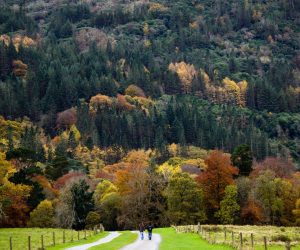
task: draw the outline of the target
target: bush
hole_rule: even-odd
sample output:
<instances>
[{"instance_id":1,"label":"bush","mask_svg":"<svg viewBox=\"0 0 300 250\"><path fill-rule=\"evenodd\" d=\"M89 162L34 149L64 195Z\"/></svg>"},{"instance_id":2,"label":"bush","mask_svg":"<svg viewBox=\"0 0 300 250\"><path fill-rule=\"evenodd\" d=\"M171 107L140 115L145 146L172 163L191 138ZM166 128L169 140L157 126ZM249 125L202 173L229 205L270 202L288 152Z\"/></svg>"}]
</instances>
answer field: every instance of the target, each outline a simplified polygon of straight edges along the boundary
<instances>
[{"instance_id":1,"label":"bush","mask_svg":"<svg viewBox=\"0 0 300 250\"><path fill-rule=\"evenodd\" d=\"M206 231L213 232L222 232L223 230L223 228L219 226L215 225L214 226L210 226L205 228Z\"/></svg>"},{"instance_id":2,"label":"bush","mask_svg":"<svg viewBox=\"0 0 300 250\"><path fill-rule=\"evenodd\" d=\"M100 223L100 215L96 212L89 212L86 218L86 229L90 229L93 228Z\"/></svg>"},{"instance_id":3,"label":"bush","mask_svg":"<svg viewBox=\"0 0 300 250\"><path fill-rule=\"evenodd\" d=\"M292 240L286 235L275 235L277 236L272 236L271 240L274 241L289 242Z\"/></svg>"}]
</instances>

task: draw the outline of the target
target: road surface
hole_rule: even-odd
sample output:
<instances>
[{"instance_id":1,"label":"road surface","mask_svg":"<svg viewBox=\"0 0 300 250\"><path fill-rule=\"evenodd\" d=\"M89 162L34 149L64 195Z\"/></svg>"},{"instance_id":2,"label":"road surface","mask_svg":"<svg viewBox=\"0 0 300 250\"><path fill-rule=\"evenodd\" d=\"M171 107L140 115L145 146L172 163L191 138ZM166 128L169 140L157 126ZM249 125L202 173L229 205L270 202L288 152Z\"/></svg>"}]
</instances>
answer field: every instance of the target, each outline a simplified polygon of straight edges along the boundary
<instances>
[{"instance_id":1,"label":"road surface","mask_svg":"<svg viewBox=\"0 0 300 250\"><path fill-rule=\"evenodd\" d=\"M95 246L110 242L111 241L121 235L120 233L116 232L111 232L109 235L95 242L78 246L73 247L65 249L68 250L86 250L94 246Z\"/></svg>"},{"instance_id":2,"label":"road surface","mask_svg":"<svg viewBox=\"0 0 300 250\"><path fill-rule=\"evenodd\" d=\"M119 250L157 250L159 249L159 245L161 241L161 237L159 234L155 234L155 232L152 236L152 240L148 240L148 236L146 232L145 235L144 240L141 240L140 237L133 243L122 248ZM134 232L137 233L139 232Z\"/></svg>"}]
</instances>

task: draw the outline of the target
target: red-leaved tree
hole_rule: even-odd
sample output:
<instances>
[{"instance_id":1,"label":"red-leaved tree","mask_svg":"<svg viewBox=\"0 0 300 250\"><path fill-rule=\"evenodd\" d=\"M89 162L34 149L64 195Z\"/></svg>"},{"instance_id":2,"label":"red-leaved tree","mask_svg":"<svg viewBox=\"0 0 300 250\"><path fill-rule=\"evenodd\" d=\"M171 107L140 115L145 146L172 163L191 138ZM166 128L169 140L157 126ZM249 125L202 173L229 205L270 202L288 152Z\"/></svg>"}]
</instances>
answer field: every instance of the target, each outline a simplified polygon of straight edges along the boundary
<instances>
[{"instance_id":1,"label":"red-leaved tree","mask_svg":"<svg viewBox=\"0 0 300 250\"><path fill-rule=\"evenodd\" d=\"M211 213L219 209L220 205L220 201L223 199L224 193L226 186L230 185L234 183L233 176L238 174L238 168L234 167L231 162L229 155L222 152L218 150L213 150L209 155L205 162L207 169L197 177L197 180L204 191L204 195L206 199L208 208Z\"/></svg>"}]
</instances>

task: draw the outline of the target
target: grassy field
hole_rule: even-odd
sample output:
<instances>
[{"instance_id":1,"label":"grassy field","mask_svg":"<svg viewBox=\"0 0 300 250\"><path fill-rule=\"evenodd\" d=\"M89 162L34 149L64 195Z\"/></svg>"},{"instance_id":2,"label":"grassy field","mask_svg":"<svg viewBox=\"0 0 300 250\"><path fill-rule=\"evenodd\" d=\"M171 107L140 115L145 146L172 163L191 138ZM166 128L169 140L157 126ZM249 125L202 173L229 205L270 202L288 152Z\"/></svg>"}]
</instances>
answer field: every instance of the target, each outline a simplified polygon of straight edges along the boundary
<instances>
[{"instance_id":1,"label":"grassy field","mask_svg":"<svg viewBox=\"0 0 300 250\"><path fill-rule=\"evenodd\" d=\"M121 248L127 245L132 243L137 240L138 235L136 233L132 233L129 231L122 231L120 236L116 238L112 241L108 243L102 244L101 245L90 248L90 250L116 250Z\"/></svg>"},{"instance_id":2,"label":"grassy field","mask_svg":"<svg viewBox=\"0 0 300 250\"><path fill-rule=\"evenodd\" d=\"M55 242L58 246L58 244L62 244L63 240L63 232L64 230L60 229L55 229L33 228L2 228L0 231L0 250L9 250L9 238L12 237L13 250L22 250L27 249L28 243L28 236L31 236L31 246L32 250L36 250L41 248L41 234L44 238L44 247L53 245L53 231L55 234ZM72 230L65 230L65 234L65 238L66 242L70 242L72 235ZM78 232L73 231L74 242L78 240ZM84 233L82 230L80 233L80 239L84 239ZM93 231L87 231L87 236L93 235ZM86 242L89 240L84 240L81 242ZM99 239L100 234L96 235ZM61 249L59 248L51 248L54 249ZM77 245L80 242L76 242ZM101 235L104 236L104 234Z\"/></svg>"},{"instance_id":3,"label":"grassy field","mask_svg":"<svg viewBox=\"0 0 300 250\"><path fill-rule=\"evenodd\" d=\"M254 242L254 250L264 250L264 237L266 237L268 249L275 250L281 250L285 249L285 243L287 240L290 241L291 246L293 250L300 250L300 227L285 227L263 226L239 226L225 225L227 226L219 225L202 225L202 237L207 241L212 244L223 244L232 245L232 241L234 247L239 248L240 244L240 233L242 233L243 249L245 250L252 249L251 244L251 234L253 234ZM185 227L178 227L179 231L185 229ZM197 227L188 229L192 231ZM226 239L225 236L225 228L226 230ZM232 231L233 233L233 242L232 239Z\"/></svg>"},{"instance_id":4,"label":"grassy field","mask_svg":"<svg viewBox=\"0 0 300 250\"><path fill-rule=\"evenodd\" d=\"M236 246L239 245L240 238L239 234L242 233L243 237L243 245L245 249L250 248L251 242L251 232L254 237L254 245L256 250L264 249L263 246L264 242L263 240L265 236L267 240L268 249L277 250L281 249L285 249L285 241L290 239L291 243L292 249L300 250L300 227L286 227L264 226L232 226L230 225L225 227L228 232L226 239L226 242L230 244L232 240L231 237L231 232L234 232L234 241ZM224 242L225 239L224 234L224 226L203 226L212 229L212 237L215 242Z\"/></svg>"},{"instance_id":5,"label":"grassy field","mask_svg":"<svg viewBox=\"0 0 300 250\"><path fill-rule=\"evenodd\" d=\"M76 246L85 244L92 243L99 240L100 239L108 235L110 233L106 232L103 232L96 235L92 235L92 236L86 239L83 239L79 241L62 244L59 244L55 246L47 247L46 250L62 250L66 248Z\"/></svg>"},{"instance_id":6,"label":"grassy field","mask_svg":"<svg viewBox=\"0 0 300 250\"><path fill-rule=\"evenodd\" d=\"M255 250L264 250L263 243L263 237L267 236L268 250L285 250L285 240L290 238L291 242L292 250L300 250L300 228L294 227L251 226L226 226L202 225L203 232L202 236L195 233L176 233L175 229L171 228L154 229L154 233L160 233L162 240L159 250L191 250L195 249L216 250L224 250L239 249L240 240L239 233L243 234L243 250L251 250L251 232L254 236ZM0 229L0 250L9 250L9 238L12 236L13 250L21 250L28 249L28 236L31 236L31 244L32 250L37 250L41 248L41 235L44 235L44 245L47 250L61 250L70 247L93 242L109 234L107 232L99 233L95 236L92 231L87 231L87 239L84 239L84 232L80 231L80 239L78 242L78 233L73 230L73 236L74 242L71 243L72 234L72 230L65 230L65 244L63 244L63 229L20 228L7 228L5 229ZM93 250L116 250L121 248L126 245L133 243L138 238L137 234L126 231L122 231L120 236L110 242L91 248ZM53 241L53 231L55 234L55 241L56 245L52 247ZM234 246L231 246L232 242L232 231L234 234ZM226 240L224 231L226 227ZM191 228L191 231L198 227Z\"/></svg>"},{"instance_id":7,"label":"grassy field","mask_svg":"<svg viewBox=\"0 0 300 250\"><path fill-rule=\"evenodd\" d=\"M159 249L162 250L191 250L195 249L200 250L198 249L213 250L229 250L233 249L232 247L224 245L211 245L196 234L192 233L176 233L174 229L172 228L164 228L162 229L156 229L155 232L160 234L162 238L162 241Z\"/></svg>"}]
</instances>

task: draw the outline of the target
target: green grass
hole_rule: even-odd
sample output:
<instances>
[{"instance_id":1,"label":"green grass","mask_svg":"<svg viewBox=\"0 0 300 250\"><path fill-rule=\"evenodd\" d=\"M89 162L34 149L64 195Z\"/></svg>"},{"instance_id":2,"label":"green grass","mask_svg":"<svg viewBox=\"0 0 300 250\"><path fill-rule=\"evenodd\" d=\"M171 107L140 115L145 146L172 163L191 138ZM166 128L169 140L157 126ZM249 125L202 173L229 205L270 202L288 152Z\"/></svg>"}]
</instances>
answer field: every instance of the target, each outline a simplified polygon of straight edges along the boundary
<instances>
[{"instance_id":1,"label":"green grass","mask_svg":"<svg viewBox=\"0 0 300 250\"><path fill-rule=\"evenodd\" d=\"M246 249L250 248L251 244L251 232L254 236L254 244L255 250L264 250L263 241L263 236L266 236L267 239L268 249L275 250L281 250L285 249L284 242L277 241L273 238L277 238L281 236L286 236L292 240L291 247L292 245L292 250L300 250L300 227L287 227L265 226L253 226L247 225L243 226L229 225L203 225L203 227L206 231L210 229L210 238L213 242L220 243L224 243L224 227L227 231L226 243L231 245L231 232L234 232L234 237L235 247L240 243L239 233L243 233L243 245ZM208 238L208 233L206 233L206 238Z\"/></svg>"},{"instance_id":2,"label":"green grass","mask_svg":"<svg viewBox=\"0 0 300 250\"><path fill-rule=\"evenodd\" d=\"M266 249L271 250L284 250L286 249L284 245L268 245L268 248ZM265 250L264 246L257 246L256 245L255 250ZM300 247L296 246L295 246L290 249L295 250L299 250L300 248Z\"/></svg>"},{"instance_id":3,"label":"green grass","mask_svg":"<svg viewBox=\"0 0 300 250\"><path fill-rule=\"evenodd\" d=\"M162 240L159 250L191 250L195 249L216 250L232 250L233 248L229 245L231 242L231 230L235 232L235 245L239 244L239 238L238 231L243 233L244 250L249 249L250 241L250 233L254 233L255 246L255 250L264 250L262 238L265 234L268 239L268 250L285 250L284 243L280 242L269 241L273 235L288 235L292 240L292 250L300 250L300 246L298 241L300 236L299 233L300 228L276 227L238 226L226 226L228 231L226 245L222 244L224 241L224 234L223 230L224 226L205 226L206 227L212 227L211 231L210 236L210 242L216 242L215 244L211 244L194 233L176 233L173 228L167 228L155 229L154 233L161 234ZM70 243L72 230L65 230L66 242L68 243L63 244L63 229L22 228L8 228L4 229L0 229L0 250L5 250L9 249L9 237L12 237L13 246L13 250L26 250L28 245L28 236L31 236L31 242L32 250L38 250L41 246L41 235L44 235L44 245L47 250L61 250L70 247L94 242L108 235L107 231L96 235L89 236L92 231L87 231L88 239L83 239L84 235L83 231L79 232L81 240L77 241L78 233L73 231L74 242ZM93 250L117 250L124 246L132 243L137 239L138 235L127 231L122 231L120 236L110 242L91 248ZM51 246L53 242L52 237L52 232L55 232L56 246ZM222 230L216 228L221 227Z\"/></svg>"},{"instance_id":4,"label":"green grass","mask_svg":"<svg viewBox=\"0 0 300 250\"><path fill-rule=\"evenodd\" d=\"M69 247L77 246L86 244L95 242L104 237L108 235L108 232L102 232L92 236L87 239L83 239L79 241L73 242L62 244L57 245L55 246L45 248L48 250L62 250Z\"/></svg>"},{"instance_id":5,"label":"green grass","mask_svg":"<svg viewBox=\"0 0 300 250\"><path fill-rule=\"evenodd\" d=\"M121 248L136 241L136 240L138 236L136 233L132 233L128 231L122 231L120 236L119 236L110 242L109 243L101 244L101 245L90 248L92 250L116 250Z\"/></svg>"},{"instance_id":6,"label":"green grass","mask_svg":"<svg viewBox=\"0 0 300 250\"><path fill-rule=\"evenodd\" d=\"M200 250L198 249L213 250L211 249L218 250L229 250L233 249L232 247L224 245L212 245L210 244L206 241L199 237L199 235L191 233L176 233L174 229L172 228L164 228L160 229L156 229L154 233L158 233L162 236L162 241L159 249L162 250L191 250L195 249Z\"/></svg>"},{"instance_id":7,"label":"green grass","mask_svg":"<svg viewBox=\"0 0 300 250\"><path fill-rule=\"evenodd\" d=\"M58 229L32 228L0 228L0 250L9 250L9 238L12 237L13 250L23 250L27 249L28 243L28 236L31 236L31 244L32 250L36 250L41 248L41 235L45 236L44 237L44 247L53 245L53 231L55 234L55 240L56 244L62 244L63 240L63 229ZM72 230L65 230L65 236L66 242L70 242L71 238ZM77 232L73 231L74 241L76 241L78 236ZM80 233L80 238L84 238L84 233L82 230ZM88 242L89 239L93 241L90 236L87 240L83 240L83 242ZM87 231L87 235L91 235L92 231ZM96 235L99 239L100 234ZM50 248L53 249L62 249L60 248ZM78 244L79 242L75 243Z\"/></svg>"}]
</instances>

